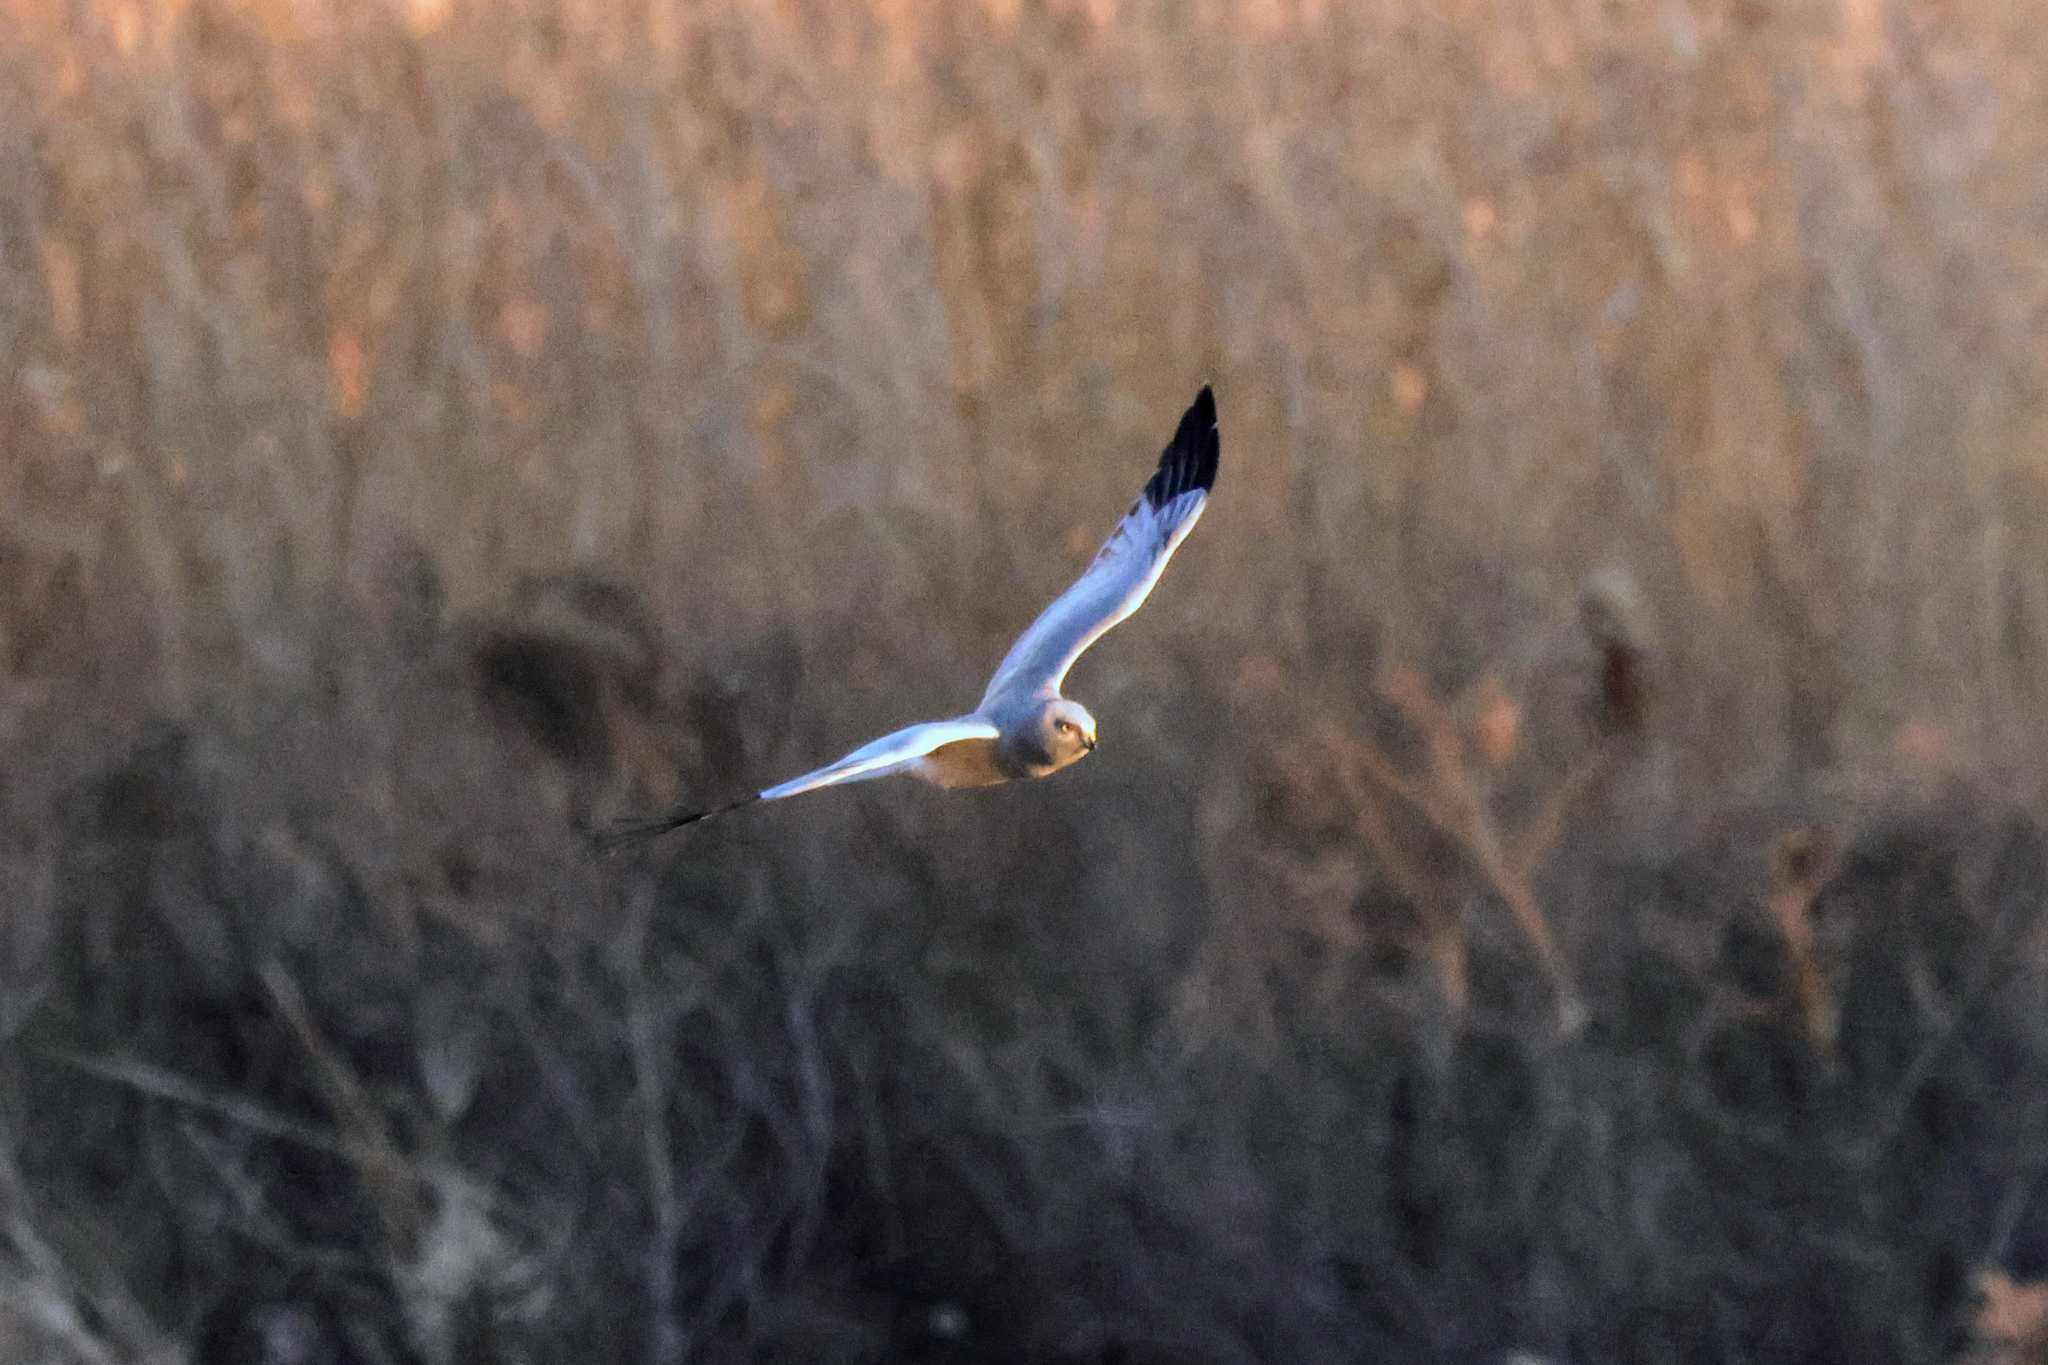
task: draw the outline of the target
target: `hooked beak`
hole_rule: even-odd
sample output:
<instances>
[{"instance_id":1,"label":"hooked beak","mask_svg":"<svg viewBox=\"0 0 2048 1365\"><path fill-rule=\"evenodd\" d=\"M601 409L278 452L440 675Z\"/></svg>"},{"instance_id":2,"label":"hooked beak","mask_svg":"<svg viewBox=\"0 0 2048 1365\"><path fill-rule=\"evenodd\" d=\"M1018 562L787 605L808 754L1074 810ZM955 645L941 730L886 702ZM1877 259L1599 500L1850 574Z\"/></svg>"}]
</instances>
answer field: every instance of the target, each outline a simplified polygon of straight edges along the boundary
<instances>
[{"instance_id":1,"label":"hooked beak","mask_svg":"<svg viewBox=\"0 0 2048 1365\"><path fill-rule=\"evenodd\" d=\"M1097 747L1097 738L1093 735L1085 735L1082 740L1084 752L1091 752Z\"/></svg>"}]
</instances>

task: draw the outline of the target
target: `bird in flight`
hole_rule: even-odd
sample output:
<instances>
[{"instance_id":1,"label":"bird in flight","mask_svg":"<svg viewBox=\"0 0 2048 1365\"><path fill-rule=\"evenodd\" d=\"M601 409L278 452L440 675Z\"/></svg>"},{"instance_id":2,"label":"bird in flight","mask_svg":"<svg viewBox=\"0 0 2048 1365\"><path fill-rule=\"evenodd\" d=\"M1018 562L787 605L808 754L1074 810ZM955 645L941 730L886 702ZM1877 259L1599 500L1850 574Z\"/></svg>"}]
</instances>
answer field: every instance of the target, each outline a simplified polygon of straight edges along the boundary
<instances>
[{"instance_id":1,"label":"bird in flight","mask_svg":"<svg viewBox=\"0 0 2048 1365\"><path fill-rule=\"evenodd\" d=\"M1201 516L1217 471L1220 446L1214 399L1206 384L1186 411L1151 477L1085 572L1032 623L1004 656L974 712L951 719L916 724L882 737L823 767L723 805L618 821L599 838L608 847L666 832L759 801L773 801L830 786L903 774L946 788L984 787L1019 779L1045 777L1080 760L1097 746L1097 721L1083 705L1060 695L1063 680L1081 653L1143 605L1175 551Z\"/></svg>"}]
</instances>

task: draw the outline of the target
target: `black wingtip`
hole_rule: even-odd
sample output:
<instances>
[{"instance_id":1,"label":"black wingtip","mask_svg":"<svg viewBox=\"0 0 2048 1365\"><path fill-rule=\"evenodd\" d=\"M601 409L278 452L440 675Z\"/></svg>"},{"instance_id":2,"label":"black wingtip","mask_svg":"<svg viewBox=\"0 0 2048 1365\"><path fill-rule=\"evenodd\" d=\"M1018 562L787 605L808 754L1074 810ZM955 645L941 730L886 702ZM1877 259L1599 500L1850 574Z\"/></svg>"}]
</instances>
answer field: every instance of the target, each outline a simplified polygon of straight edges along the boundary
<instances>
[{"instance_id":1,"label":"black wingtip","mask_svg":"<svg viewBox=\"0 0 2048 1365\"><path fill-rule=\"evenodd\" d=\"M591 846L600 856L607 856L627 847L693 824L713 816L729 812L759 800L759 794L752 794L726 804L701 810L681 811L654 817L634 817L615 820L590 835Z\"/></svg>"},{"instance_id":2,"label":"black wingtip","mask_svg":"<svg viewBox=\"0 0 2048 1365\"><path fill-rule=\"evenodd\" d=\"M1144 488L1144 498L1156 508L1183 494L1197 490L1206 491L1213 487L1220 456L1220 439L1214 398L1211 386L1205 383L1182 417L1174 436L1163 452L1157 469Z\"/></svg>"}]
</instances>

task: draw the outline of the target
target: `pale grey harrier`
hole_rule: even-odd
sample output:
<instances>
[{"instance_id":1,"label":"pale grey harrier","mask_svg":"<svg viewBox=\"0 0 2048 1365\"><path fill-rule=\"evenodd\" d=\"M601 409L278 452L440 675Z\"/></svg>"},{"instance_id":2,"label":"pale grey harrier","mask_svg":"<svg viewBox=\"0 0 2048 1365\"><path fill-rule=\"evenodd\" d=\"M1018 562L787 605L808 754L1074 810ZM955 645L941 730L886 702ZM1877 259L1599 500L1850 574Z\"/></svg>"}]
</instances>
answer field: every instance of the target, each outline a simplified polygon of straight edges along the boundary
<instances>
[{"instance_id":1,"label":"pale grey harrier","mask_svg":"<svg viewBox=\"0 0 2048 1365\"><path fill-rule=\"evenodd\" d=\"M1085 707L1060 695L1061 683L1078 657L1111 628L1135 612L1154 587L1171 556L1201 516L1217 471L1220 445L1213 395L1205 385L1181 420L1156 469L1085 573L1044 611L1011 647L974 712L957 718L917 724L880 738L827 766L721 806L618 822L603 837L607 844L657 834L757 801L775 800L838 784L904 773L946 788L989 786L1017 779L1044 777L1078 761L1096 747L1096 722Z\"/></svg>"}]
</instances>

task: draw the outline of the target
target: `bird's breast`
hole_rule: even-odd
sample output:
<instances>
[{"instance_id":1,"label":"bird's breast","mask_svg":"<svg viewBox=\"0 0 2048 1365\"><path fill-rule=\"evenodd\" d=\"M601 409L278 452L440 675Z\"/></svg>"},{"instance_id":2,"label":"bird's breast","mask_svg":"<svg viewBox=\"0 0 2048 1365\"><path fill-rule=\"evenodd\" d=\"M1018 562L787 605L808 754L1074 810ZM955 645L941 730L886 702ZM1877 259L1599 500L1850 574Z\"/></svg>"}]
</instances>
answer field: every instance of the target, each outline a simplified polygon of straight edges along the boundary
<instances>
[{"instance_id":1,"label":"bird's breast","mask_svg":"<svg viewBox=\"0 0 2048 1365\"><path fill-rule=\"evenodd\" d=\"M1005 771L999 760L996 742L986 739L974 739L943 745L920 760L917 771L924 780L947 789L982 787L1009 781L1014 774Z\"/></svg>"}]
</instances>

